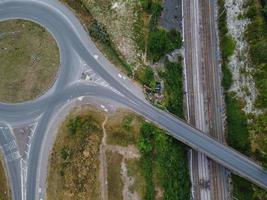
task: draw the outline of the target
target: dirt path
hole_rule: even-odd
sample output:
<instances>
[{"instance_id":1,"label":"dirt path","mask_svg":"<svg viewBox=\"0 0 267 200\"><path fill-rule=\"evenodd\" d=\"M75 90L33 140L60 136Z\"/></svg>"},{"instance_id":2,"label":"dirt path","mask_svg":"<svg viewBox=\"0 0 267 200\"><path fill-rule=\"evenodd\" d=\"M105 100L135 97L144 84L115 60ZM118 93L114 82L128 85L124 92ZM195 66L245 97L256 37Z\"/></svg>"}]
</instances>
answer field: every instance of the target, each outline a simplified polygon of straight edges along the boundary
<instances>
[{"instance_id":1,"label":"dirt path","mask_svg":"<svg viewBox=\"0 0 267 200\"><path fill-rule=\"evenodd\" d=\"M106 155L105 150L106 152L106 136L105 123L107 122L108 118L106 115L105 119L102 124L103 136L102 141L100 147L100 152L99 156L100 164L100 168L99 173L100 171L100 175L101 191L101 200L108 200L108 196L107 179L107 168Z\"/></svg>"}]
</instances>

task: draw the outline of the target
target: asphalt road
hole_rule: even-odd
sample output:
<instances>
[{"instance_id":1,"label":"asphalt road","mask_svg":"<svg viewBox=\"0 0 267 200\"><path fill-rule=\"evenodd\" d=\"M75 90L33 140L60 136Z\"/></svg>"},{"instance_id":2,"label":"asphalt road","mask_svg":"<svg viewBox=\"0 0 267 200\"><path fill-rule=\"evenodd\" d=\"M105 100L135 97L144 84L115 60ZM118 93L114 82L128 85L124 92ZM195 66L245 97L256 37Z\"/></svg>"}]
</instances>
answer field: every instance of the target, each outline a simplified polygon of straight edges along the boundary
<instances>
[{"instance_id":1,"label":"asphalt road","mask_svg":"<svg viewBox=\"0 0 267 200\"><path fill-rule=\"evenodd\" d=\"M61 58L61 64L59 76L55 85L45 95L34 101L17 104L0 104L0 120L10 124L20 123L38 118L39 122L32 139L29 155L27 162L27 175L22 183L20 187L22 192L15 186L15 183L19 184L17 179L19 170L12 171L13 166L11 162L8 166L14 199L18 200L22 199L33 200L39 198L39 182L42 177L47 175L42 173L40 166L42 161L42 155L49 150L44 139L47 135L49 126L51 126L53 117L64 106L71 100L81 96L90 96L108 99L115 101L127 106L168 131L172 136L190 146L196 150L204 153L209 157L238 174L242 176L264 188L267 188L267 172L246 157L232 149L220 143L192 127L183 121L169 114L150 105L145 101L137 88L129 80L125 80L118 78L118 72L103 57L98 51L100 57L98 61L94 57L94 52L97 52L95 47L90 40L80 23L70 11L56 1L48 0L39 1L27 0L0 0L0 19L3 20L13 18L19 18L32 20L46 27L54 36L60 48ZM90 84L80 81L74 81L73 76L76 76L77 64L82 59L96 73L106 81L114 90L94 84ZM19 157L15 160L22 162ZM25 191L26 197L23 196Z\"/></svg>"}]
</instances>

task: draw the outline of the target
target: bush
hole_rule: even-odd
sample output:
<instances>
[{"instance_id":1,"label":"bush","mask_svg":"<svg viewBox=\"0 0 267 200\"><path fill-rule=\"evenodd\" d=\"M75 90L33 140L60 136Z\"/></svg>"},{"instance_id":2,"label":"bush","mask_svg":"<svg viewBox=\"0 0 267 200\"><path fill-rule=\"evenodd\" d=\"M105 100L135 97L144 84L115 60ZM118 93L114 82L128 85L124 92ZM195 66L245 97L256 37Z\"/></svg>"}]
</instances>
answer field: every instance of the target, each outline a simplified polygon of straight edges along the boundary
<instances>
[{"instance_id":1,"label":"bush","mask_svg":"<svg viewBox=\"0 0 267 200\"><path fill-rule=\"evenodd\" d=\"M254 75L256 86L259 92L256 102L256 106L260 108L267 108L267 74L267 64L262 64L264 65L259 65L257 70L255 74Z\"/></svg>"},{"instance_id":2,"label":"bush","mask_svg":"<svg viewBox=\"0 0 267 200\"><path fill-rule=\"evenodd\" d=\"M156 31L157 29L158 21L161 15L161 12L163 8L162 7L160 3L153 3L151 9L152 14L149 22L149 31L152 32Z\"/></svg>"},{"instance_id":3,"label":"bush","mask_svg":"<svg viewBox=\"0 0 267 200\"><path fill-rule=\"evenodd\" d=\"M262 10L264 16L267 17L267 4L265 4Z\"/></svg>"},{"instance_id":4,"label":"bush","mask_svg":"<svg viewBox=\"0 0 267 200\"><path fill-rule=\"evenodd\" d=\"M231 86L233 81L232 78L232 74L228 66L224 63L222 65L222 71L223 75L222 80L222 84L224 88L226 91L230 89Z\"/></svg>"},{"instance_id":5,"label":"bush","mask_svg":"<svg viewBox=\"0 0 267 200\"><path fill-rule=\"evenodd\" d=\"M247 155L249 155L250 151L250 141L249 134L248 130L247 117L245 113L242 109L242 103L232 93L228 93L225 98L227 106L226 112L227 116L228 132L227 136L227 141L230 146Z\"/></svg>"},{"instance_id":6,"label":"bush","mask_svg":"<svg viewBox=\"0 0 267 200\"><path fill-rule=\"evenodd\" d=\"M166 59L165 66L165 72L161 74L162 78L164 79L165 87L165 105L168 111L176 115L181 118L184 118L183 105L183 69L181 63L172 63L167 60Z\"/></svg>"},{"instance_id":7,"label":"bush","mask_svg":"<svg viewBox=\"0 0 267 200\"><path fill-rule=\"evenodd\" d=\"M157 30L157 31L150 33L148 40L148 52L149 56L153 61L157 61L163 56L166 54L168 47L168 40L167 36L166 31L162 30Z\"/></svg>"},{"instance_id":8,"label":"bush","mask_svg":"<svg viewBox=\"0 0 267 200\"><path fill-rule=\"evenodd\" d=\"M255 5L251 5L253 6L250 6L246 14L247 17L250 18L254 18L257 14L257 9Z\"/></svg>"},{"instance_id":9,"label":"bush","mask_svg":"<svg viewBox=\"0 0 267 200\"><path fill-rule=\"evenodd\" d=\"M69 120L66 126L70 135L73 136L77 134L81 135L79 136L84 136L88 133L92 131L94 131L98 128L96 124L92 118L91 116L86 116L80 117L82 116L78 116Z\"/></svg>"},{"instance_id":10,"label":"bush","mask_svg":"<svg viewBox=\"0 0 267 200\"><path fill-rule=\"evenodd\" d=\"M151 12L153 1L151 0L140 0L142 6L145 11L150 12Z\"/></svg>"},{"instance_id":11,"label":"bush","mask_svg":"<svg viewBox=\"0 0 267 200\"><path fill-rule=\"evenodd\" d=\"M182 46L182 37L180 32L174 29L173 29L168 32L168 36L170 40L174 46L175 49L180 49Z\"/></svg>"},{"instance_id":12,"label":"bush","mask_svg":"<svg viewBox=\"0 0 267 200\"><path fill-rule=\"evenodd\" d=\"M235 175L232 175L233 185L233 196L237 198L237 199L244 200L250 200L254 199L253 196L254 190L253 192L252 184L247 181L244 179Z\"/></svg>"},{"instance_id":13,"label":"bush","mask_svg":"<svg viewBox=\"0 0 267 200\"><path fill-rule=\"evenodd\" d=\"M110 41L109 34L108 34L106 29L104 25L100 23L95 20L94 20L92 24L91 24L89 28L89 32L90 36L92 36L94 39L99 40L104 43L109 44L110 44Z\"/></svg>"},{"instance_id":14,"label":"bush","mask_svg":"<svg viewBox=\"0 0 267 200\"><path fill-rule=\"evenodd\" d=\"M267 64L267 58L266 54L267 50L267 42L262 41L258 42L253 45L252 44L250 48L254 50L252 51L251 52L251 56L253 63L257 64L258 65L263 64Z\"/></svg>"},{"instance_id":15,"label":"bush","mask_svg":"<svg viewBox=\"0 0 267 200\"><path fill-rule=\"evenodd\" d=\"M165 55L165 54L170 52L174 50L175 49L180 48L182 44L182 41L180 33L174 30L168 32L162 29L159 29L151 33L150 34L148 40L148 55L153 61L157 61Z\"/></svg>"},{"instance_id":16,"label":"bush","mask_svg":"<svg viewBox=\"0 0 267 200\"><path fill-rule=\"evenodd\" d=\"M223 59L227 59L231 56L233 55L235 48L235 42L231 36L229 35L225 35L222 39L222 55Z\"/></svg>"},{"instance_id":17,"label":"bush","mask_svg":"<svg viewBox=\"0 0 267 200\"><path fill-rule=\"evenodd\" d=\"M147 86L153 89L155 88L156 83L154 77L154 73L150 66L146 66L141 68L140 68L137 70L135 76L136 74L136 79L142 83L142 84Z\"/></svg>"}]
</instances>

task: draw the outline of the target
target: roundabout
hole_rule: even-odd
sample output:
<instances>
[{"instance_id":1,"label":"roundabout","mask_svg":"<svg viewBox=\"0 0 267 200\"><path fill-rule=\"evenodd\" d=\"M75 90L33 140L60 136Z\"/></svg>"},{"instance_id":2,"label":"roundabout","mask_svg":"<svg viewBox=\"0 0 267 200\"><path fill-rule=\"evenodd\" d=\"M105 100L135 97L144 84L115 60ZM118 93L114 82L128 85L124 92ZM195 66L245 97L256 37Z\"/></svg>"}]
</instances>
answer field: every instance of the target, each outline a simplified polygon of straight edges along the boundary
<instances>
[{"instance_id":1,"label":"roundabout","mask_svg":"<svg viewBox=\"0 0 267 200\"><path fill-rule=\"evenodd\" d=\"M59 64L59 51L56 42L50 33L36 23L24 20L7 20L0 22L0 28L1 32L0 37L0 44L1 48L0 55L0 102L11 103L17 103L32 100L40 96L53 86L55 80L57 75Z\"/></svg>"}]
</instances>

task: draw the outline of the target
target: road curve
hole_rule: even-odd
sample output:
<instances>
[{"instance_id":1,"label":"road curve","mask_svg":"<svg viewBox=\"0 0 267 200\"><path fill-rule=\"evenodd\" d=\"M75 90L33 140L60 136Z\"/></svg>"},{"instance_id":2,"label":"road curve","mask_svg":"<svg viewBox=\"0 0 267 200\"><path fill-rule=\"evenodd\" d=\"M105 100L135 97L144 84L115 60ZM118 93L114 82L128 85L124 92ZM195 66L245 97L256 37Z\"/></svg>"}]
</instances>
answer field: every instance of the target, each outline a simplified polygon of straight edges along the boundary
<instances>
[{"instance_id":1,"label":"road curve","mask_svg":"<svg viewBox=\"0 0 267 200\"><path fill-rule=\"evenodd\" d=\"M220 143L192 127L183 121L169 114L150 105L142 99L138 97L133 93L129 84L123 82L116 77L116 70L112 71L105 65L95 60L92 54L93 48L82 27L72 13L67 11L65 7L55 1L49 0L38 1L28 0L0 0L0 20L12 18L19 18L32 20L46 27L54 36L60 48L61 58L61 67L59 77L52 91L41 97L35 101L12 105L8 104L0 104L0 120L5 120L5 114L8 115L8 120L19 120L19 116L24 116L25 113L34 118L41 113L42 115L33 138L29 156L28 167L28 175L26 181L26 200L34 200L37 193L37 173L40 160L39 161L40 150L46 149L41 147L46 145L43 141L44 135L47 134L47 128L53 115L69 100L81 96L95 96L109 99L116 101L125 105L167 130L172 136L199 151L204 153L209 157L231 170L235 173L249 180L266 189L267 187L267 172L243 155L232 149ZM69 66L68 58L71 64L75 58L74 54L77 54L83 60L100 76L116 90L120 92L120 95L106 88L95 85L89 85L82 82L74 83L71 82L71 75L74 71L73 66ZM14 197L16 200L21 198Z\"/></svg>"}]
</instances>

